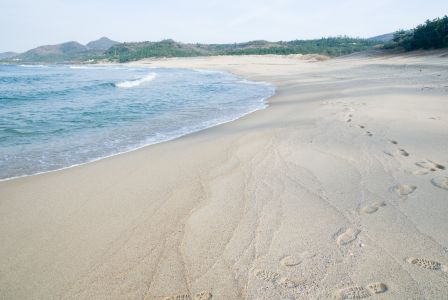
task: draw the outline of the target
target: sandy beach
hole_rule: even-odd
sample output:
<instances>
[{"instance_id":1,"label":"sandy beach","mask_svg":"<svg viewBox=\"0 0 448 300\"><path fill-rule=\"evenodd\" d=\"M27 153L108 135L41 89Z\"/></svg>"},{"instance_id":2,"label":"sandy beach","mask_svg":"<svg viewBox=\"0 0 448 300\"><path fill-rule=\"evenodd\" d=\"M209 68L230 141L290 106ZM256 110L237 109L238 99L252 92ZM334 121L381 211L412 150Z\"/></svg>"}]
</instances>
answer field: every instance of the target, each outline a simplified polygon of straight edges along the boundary
<instances>
[{"instance_id":1,"label":"sandy beach","mask_svg":"<svg viewBox=\"0 0 448 300\"><path fill-rule=\"evenodd\" d=\"M273 83L278 90L269 100L269 107L234 121L174 140L65 170L0 182L0 299L314 299L447 299L448 292L448 59L446 51L397 55L360 54L326 60L311 56L233 56L148 60L133 63L142 66L225 70L251 80Z\"/></svg>"}]
</instances>

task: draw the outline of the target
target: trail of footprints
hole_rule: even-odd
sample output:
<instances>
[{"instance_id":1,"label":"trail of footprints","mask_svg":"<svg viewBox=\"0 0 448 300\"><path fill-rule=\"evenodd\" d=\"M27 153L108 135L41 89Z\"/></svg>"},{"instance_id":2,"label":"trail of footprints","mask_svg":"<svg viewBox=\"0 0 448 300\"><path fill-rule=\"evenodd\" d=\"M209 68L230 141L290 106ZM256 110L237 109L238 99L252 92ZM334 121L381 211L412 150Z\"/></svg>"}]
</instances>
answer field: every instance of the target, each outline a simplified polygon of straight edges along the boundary
<instances>
[{"instance_id":1,"label":"trail of footprints","mask_svg":"<svg viewBox=\"0 0 448 300\"><path fill-rule=\"evenodd\" d=\"M421 168L413 172L414 175L423 175L440 170L446 170L446 167L443 165L427 159L414 164ZM434 186L448 191L448 176L442 176L431 179L431 184ZM410 194L416 190L416 186L408 185L400 185L393 188L395 192L401 196L405 196ZM405 157L409 157L410 153L402 148L398 148L397 151L398 155ZM353 114L349 113L345 122L349 123L353 121ZM372 137L373 135L370 131L366 130L365 133L367 136ZM394 140L389 140L389 142L395 145L398 145L398 142ZM367 126L360 124L362 125L358 125L361 129L365 130ZM390 156L394 156L390 153L384 150L384 153ZM373 208L374 212L378 209Z\"/></svg>"},{"instance_id":2,"label":"trail of footprints","mask_svg":"<svg viewBox=\"0 0 448 300\"><path fill-rule=\"evenodd\" d=\"M428 159L426 159L421 161L415 162L415 165L420 168L412 172L415 175L421 176L426 175L433 172L446 170L446 166ZM431 179L430 181L432 185L438 188L443 189L448 191L448 176L442 176L438 176ZM398 185L393 188L395 192L401 196L405 196L415 191L417 187L410 185ZM398 153L407 158L410 154L406 150L402 149L397 149ZM393 144L397 146L398 142L394 140L389 140ZM390 153L385 152L386 154Z\"/></svg>"},{"instance_id":3,"label":"trail of footprints","mask_svg":"<svg viewBox=\"0 0 448 300\"><path fill-rule=\"evenodd\" d=\"M365 287L356 285L339 289L334 294L334 299L363 299L378 294L386 292L388 289L387 285L381 282L377 282L369 284ZM283 288L295 288L300 286L301 282L297 280L282 276L277 272L264 269L254 269L253 276L259 280L271 283ZM409 257L404 260L410 264L417 267L433 271L448 272L448 266L433 260L422 258ZM338 231L335 237L336 243L340 246L345 246L356 240L361 231L359 229L350 227ZM313 258L315 254L306 251L294 256L289 255L284 257L280 260L280 264L284 267L295 267L301 264L304 260ZM421 169L413 172L416 175L423 175L440 170L445 170L446 167L430 160L425 160L414 163ZM205 291L193 294L193 298L190 294L181 294L165 298L164 300L208 300L212 299L212 293ZM358 209L360 214L373 214L386 205L385 201L377 201ZM392 187L392 190L400 196L406 196L411 194L418 188L413 185L399 184ZM432 178L431 182L434 186L448 191L448 177L444 176ZM404 149L398 148L397 153L405 158L411 155ZM346 123L351 123L353 119L353 114L349 113L346 118ZM366 130L365 134L370 137L374 135L371 132ZM388 141L394 145L398 145L398 141L393 140ZM358 125L362 130L367 128L363 125ZM391 153L385 151L384 153L393 156Z\"/></svg>"},{"instance_id":4,"label":"trail of footprints","mask_svg":"<svg viewBox=\"0 0 448 300\"><path fill-rule=\"evenodd\" d=\"M360 299L369 297L373 295L386 292L389 288L383 283L378 282L367 285L367 287L359 286L354 286L338 289L333 296L337 299ZM448 266L436 261L424 258L409 257L404 260L410 264L417 267L433 271L448 272ZM414 163L420 169L413 172L414 175L425 175L429 173L447 169L444 165L440 164L428 159ZM356 240L361 230L354 228L340 229L336 236L336 243L340 246L344 246ZM418 188L414 185L398 184L391 188L394 192L403 197L410 195ZM375 202L369 205L362 207L359 211L360 214L371 214L376 212L382 207L387 206L383 200L382 202ZM448 191L448 176L439 176L431 179L431 185ZM397 153L404 157L409 157L411 154L402 148L398 148ZM300 263L299 259L297 264L288 257L283 263L283 265L294 266ZM353 119L353 115L349 114L346 119L346 123L351 123ZM370 137L374 135L371 132L366 130L365 134ZM394 140L389 140L390 143L397 146L398 142ZM360 129L366 129L366 125L358 125ZM384 151L386 155L393 156L390 152Z\"/></svg>"}]
</instances>

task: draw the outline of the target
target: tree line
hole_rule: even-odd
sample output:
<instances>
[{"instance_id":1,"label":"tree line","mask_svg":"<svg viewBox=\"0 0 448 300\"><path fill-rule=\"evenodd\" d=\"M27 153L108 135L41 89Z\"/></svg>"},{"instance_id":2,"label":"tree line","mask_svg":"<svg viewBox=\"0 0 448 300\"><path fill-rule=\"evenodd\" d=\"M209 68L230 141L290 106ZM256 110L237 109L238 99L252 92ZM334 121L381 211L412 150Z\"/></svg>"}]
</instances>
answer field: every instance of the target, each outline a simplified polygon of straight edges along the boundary
<instances>
[{"instance_id":1,"label":"tree line","mask_svg":"<svg viewBox=\"0 0 448 300\"><path fill-rule=\"evenodd\" d=\"M385 45L385 48L394 48L401 47L407 51L410 51L420 49L436 49L448 47L448 16L445 15L444 17L431 20L427 20L424 24L419 25L415 28L411 30L399 30L394 35L393 41Z\"/></svg>"},{"instance_id":2,"label":"tree line","mask_svg":"<svg viewBox=\"0 0 448 300\"><path fill-rule=\"evenodd\" d=\"M222 44L187 44L176 42L172 40L165 40L158 42L125 43L113 46L105 52L105 58L115 61L124 62L153 57L184 57L199 56L222 55L253 55L276 54L284 55L293 54L321 54L331 56L339 56L369 49L380 42L365 39L342 37L331 37L312 40L302 40L271 42L265 41L253 41L244 43Z\"/></svg>"}]
</instances>

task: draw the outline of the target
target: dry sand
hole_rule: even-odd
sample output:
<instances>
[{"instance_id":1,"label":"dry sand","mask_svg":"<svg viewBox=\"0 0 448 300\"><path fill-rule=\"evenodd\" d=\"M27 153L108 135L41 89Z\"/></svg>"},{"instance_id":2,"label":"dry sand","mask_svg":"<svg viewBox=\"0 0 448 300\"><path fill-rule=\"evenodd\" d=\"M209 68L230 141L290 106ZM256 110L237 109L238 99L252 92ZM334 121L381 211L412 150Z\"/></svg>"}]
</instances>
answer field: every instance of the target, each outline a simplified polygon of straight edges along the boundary
<instances>
[{"instance_id":1,"label":"dry sand","mask_svg":"<svg viewBox=\"0 0 448 300\"><path fill-rule=\"evenodd\" d=\"M200 299L354 299L367 297L382 299L446 299L448 294L448 58L438 53L428 55L384 56L357 55L324 61L309 58L265 56L190 58L137 62L141 65L228 70L250 79L271 82L277 86L277 93L270 101L270 107L235 121L172 141L74 168L0 183L0 299L140 299Z\"/></svg>"}]
</instances>

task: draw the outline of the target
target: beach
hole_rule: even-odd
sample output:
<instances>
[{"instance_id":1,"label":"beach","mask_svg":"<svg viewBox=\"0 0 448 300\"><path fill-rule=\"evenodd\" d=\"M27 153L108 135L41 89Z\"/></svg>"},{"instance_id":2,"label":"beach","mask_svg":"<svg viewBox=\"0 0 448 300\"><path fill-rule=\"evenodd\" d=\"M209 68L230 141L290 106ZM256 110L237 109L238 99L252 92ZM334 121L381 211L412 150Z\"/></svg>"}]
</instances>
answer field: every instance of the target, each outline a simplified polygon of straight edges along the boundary
<instances>
[{"instance_id":1,"label":"beach","mask_svg":"<svg viewBox=\"0 0 448 300\"><path fill-rule=\"evenodd\" d=\"M445 299L448 294L448 60L446 51L391 55L363 53L327 60L319 56L230 56L141 60L130 65L223 70L251 80L273 83L277 93L268 100L270 106L230 122L173 140L64 170L0 182L0 299L359 299Z\"/></svg>"}]
</instances>

